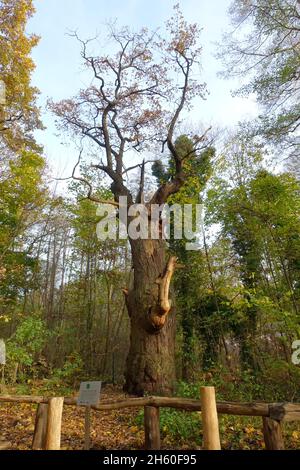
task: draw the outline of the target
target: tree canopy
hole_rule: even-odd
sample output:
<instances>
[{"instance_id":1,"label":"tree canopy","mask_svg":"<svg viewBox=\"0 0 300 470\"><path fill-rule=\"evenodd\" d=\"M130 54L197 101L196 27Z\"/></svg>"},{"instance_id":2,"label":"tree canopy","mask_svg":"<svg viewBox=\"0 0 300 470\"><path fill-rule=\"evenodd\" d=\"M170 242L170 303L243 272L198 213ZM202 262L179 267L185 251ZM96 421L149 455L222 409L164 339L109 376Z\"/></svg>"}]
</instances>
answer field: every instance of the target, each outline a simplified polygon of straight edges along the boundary
<instances>
[{"instance_id":1,"label":"tree canopy","mask_svg":"<svg viewBox=\"0 0 300 470\"><path fill-rule=\"evenodd\" d=\"M248 96L253 93L262 107L263 112L255 128L255 133L263 136L267 142L282 144L286 152L295 156L299 156L299 137L300 115L299 101L300 83L299 71L300 63L300 9L298 0L236 0L231 4L230 13L235 30L225 35L221 56L226 67L226 75L244 77L249 77L249 81L239 89L237 93Z\"/></svg>"},{"instance_id":2,"label":"tree canopy","mask_svg":"<svg viewBox=\"0 0 300 470\"><path fill-rule=\"evenodd\" d=\"M0 5L0 78L5 86L5 100L4 104L0 104L0 120L1 152L3 153L5 147L13 151L17 151L24 147L29 150L37 148L33 133L35 129L42 128L37 103L38 90L31 84L31 79L35 66L31 56L32 49L38 44L39 39L35 34L29 35L26 32L27 23L34 13L33 0L1 0Z\"/></svg>"}]
</instances>

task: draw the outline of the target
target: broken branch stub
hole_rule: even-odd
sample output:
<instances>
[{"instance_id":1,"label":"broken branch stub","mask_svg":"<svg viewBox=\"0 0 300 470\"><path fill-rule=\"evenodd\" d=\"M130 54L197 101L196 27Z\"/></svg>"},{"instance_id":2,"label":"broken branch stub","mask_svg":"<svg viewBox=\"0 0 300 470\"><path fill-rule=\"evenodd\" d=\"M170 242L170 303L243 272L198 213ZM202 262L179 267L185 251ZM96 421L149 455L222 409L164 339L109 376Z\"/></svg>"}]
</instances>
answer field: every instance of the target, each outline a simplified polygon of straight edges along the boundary
<instances>
[{"instance_id":1,"label":"broken branch stub","mask_svg":"<svg viewBox=\"0 0 300 470\"><path fill-rule=\"evenodd\" d=\"M151 308L150 319L152 324L156 330L162 329L166 321L167 316L171 309L172 303L169 297L170 285L176 266L177 258L173 255L168 262L164 275L156 281L159 286L158 293L158 301L156 305Z\"/></svg>"}]
</instances>

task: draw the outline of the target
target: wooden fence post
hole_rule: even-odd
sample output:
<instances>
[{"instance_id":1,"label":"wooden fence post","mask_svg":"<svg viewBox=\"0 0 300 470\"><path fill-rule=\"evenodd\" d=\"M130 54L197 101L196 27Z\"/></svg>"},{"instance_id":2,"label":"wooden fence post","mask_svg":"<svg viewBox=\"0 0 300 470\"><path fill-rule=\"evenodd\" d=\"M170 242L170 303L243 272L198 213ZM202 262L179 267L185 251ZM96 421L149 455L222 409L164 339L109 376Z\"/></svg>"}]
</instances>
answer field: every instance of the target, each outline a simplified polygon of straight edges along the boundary
<instances>
[{"instance_id":1,"label":"wooden fence post","mask_svg":"<svg viewBox=\"0 0 300 470\"><path fill-rule=\"evenodd\" d=\"M284 442L283 438L281 425L280 421L275 420L267 417L263 417L263 430L265 445L266 450L284 450Z\"/></svg>"},{"instance_id":2,"label":"wooden fence post","mask_svg":"<svg viewBox=\"0 0 300 470\"><path fill-rule=\"evenodd\" d=\"M57 397L53 398L50 398L48 404L48 413L47 422L46 437L45 450L60 450L61 434L61 429L62 417L64 398L62 397Z\"/></svg>"},{"instance_id":3,"label":"wooden fence post","mask_svg":"<svg viewBox=\"0 0 300 470\"><path fill-rule=\"evenodd\" d=\"M216 402L215 391L215 387L201 387L200 391L201 401L202 418L203 430L203 450L221 450L219 431L218 419Z\"/></svg>"},{"instance_id":4,"label":"wooden fence post","mask_svg":"<svg viewBox=\"0 0 300 470\"><path fill-rule=\"evenodd\" d=\"M159 407L148 406L144 406L144 418L145 440L145 446L146 450L160 450L160 444L161 446L160 437L160 428L159 411Z\"/></svg>"},{"instance_id":5,"label":"wooden fence post","mask_svg":"<svg viewBox=\"0 0 300 470\"><path fill-rule=\"evenodd\" d=\"M32 446L32 450L44 450L45 448L46 431L47 427L47 420L48 406L49 405L40 403L37 408L35 423L34 433Z\"/></svg>"}]
</instances>

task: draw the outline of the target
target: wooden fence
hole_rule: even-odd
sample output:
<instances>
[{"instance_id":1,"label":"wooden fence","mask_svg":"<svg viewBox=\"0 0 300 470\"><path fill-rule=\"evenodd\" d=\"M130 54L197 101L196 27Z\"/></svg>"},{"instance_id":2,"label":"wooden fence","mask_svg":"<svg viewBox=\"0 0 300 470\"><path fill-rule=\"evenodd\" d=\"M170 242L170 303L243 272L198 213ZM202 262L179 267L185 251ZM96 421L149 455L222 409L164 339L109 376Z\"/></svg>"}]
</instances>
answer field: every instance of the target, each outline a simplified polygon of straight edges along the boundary
<instances>
[{"instance_id":1,"label":"wooden fence","mask_svg":"<svg viewBox=\"0 0 300 470\"><path fill-rule=\"evenodd\" d=\"M97 412L112 410L118 410L126 408L137 408L144 407L145 447L148 450L160 450L160 434L159 409L164 407L191 412L201 412L203 425L203 448L210 450L220 450L220 445L218 421L218 414L241 416L254 416L262 418L262 425L266 450L284 450L284 445L282 431L282 423L300 420L300 404L284 403L249 403L215 402L215 391L213 387L201 387L201 400L172 397L154 397L128 398L116 401L103 401L97 406L90 407ZM77 400L73 398L32 396L20 396L0 395L0 403L21 403L38 404L32 448L37 449L55 450L60 449L61 429L63 406L77 406Z\"/></svg>"}]
</instances>

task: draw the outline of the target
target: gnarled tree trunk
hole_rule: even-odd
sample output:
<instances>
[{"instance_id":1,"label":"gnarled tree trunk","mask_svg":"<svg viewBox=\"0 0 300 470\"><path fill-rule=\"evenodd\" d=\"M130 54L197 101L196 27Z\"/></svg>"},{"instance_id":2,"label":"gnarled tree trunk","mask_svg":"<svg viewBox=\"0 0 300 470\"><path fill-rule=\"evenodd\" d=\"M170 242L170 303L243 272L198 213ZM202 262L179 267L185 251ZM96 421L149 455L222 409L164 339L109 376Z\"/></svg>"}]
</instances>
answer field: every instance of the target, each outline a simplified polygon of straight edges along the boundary
<instances>
[{"instance_id":1,"label":"gnarled tree trunk","mask_svg":"<svg viewBox=\"0 0 300 470\"><path fill-rule=\"evenodd\" d=\"M131 240L133 266L134 270L134 282L131 290L125 291L127 307L131 322L131 329L130 348L127 361L125 390L129 393L142 396L145 392L160 394L171 394L175 379L175 312L169 297L170 282L175 268L176 260L173 256L167 262L166 255L166 248L164 240Z\"/></svg>"}]
</instances>

